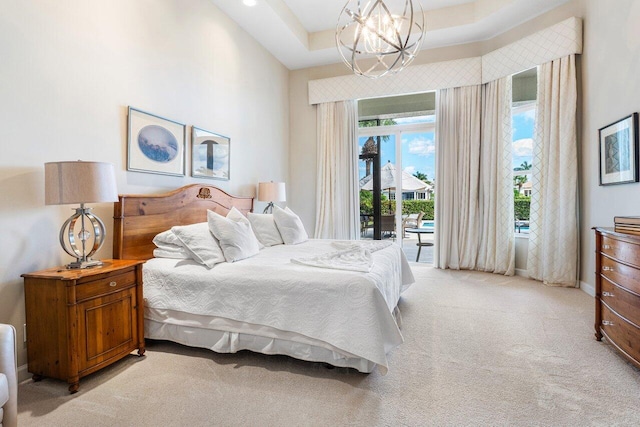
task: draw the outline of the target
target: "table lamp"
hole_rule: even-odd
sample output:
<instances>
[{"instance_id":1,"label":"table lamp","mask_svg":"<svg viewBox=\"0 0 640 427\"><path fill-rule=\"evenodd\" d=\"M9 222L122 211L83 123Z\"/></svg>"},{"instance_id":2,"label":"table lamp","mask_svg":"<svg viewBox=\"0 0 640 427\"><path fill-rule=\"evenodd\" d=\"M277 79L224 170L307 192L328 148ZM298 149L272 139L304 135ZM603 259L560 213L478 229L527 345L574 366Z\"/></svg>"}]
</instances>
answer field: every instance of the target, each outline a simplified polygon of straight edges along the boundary
<instances>
[{"instance_id":1,"label":"table lamp","mask_svg":"<svg viewBox=\"0 0 640 427\"><path fill-rule=\"evenodd\" d=\"M284 182L260 182L258 186L258 201L268 201L269 203L262 213L272 213L273 207L273 201L286 201L286 191Z\"/></svg>"},{"instance_id":2,"label":"table lamp","mask_svg":"<svg viewBox=\"0 0 640 427\"><path fill-rule=\"evenodd\" d=\"M91 212L91 208L85 208L85 203L116 202L118 197L113 164L101 162L68 161L45 163L45 205L80 204L80 208L75 208L75 214L65 221L60 231L59 239L61 245L65 252L77 260L67 265L69 269L87 268L102 265L100 260L91 260L91 256L102 247L105 236L105 227L103 222ZM75 237L81 242L79 248ZM91 239L93 244L89 245Z\"/></svg>"}]
</instances>

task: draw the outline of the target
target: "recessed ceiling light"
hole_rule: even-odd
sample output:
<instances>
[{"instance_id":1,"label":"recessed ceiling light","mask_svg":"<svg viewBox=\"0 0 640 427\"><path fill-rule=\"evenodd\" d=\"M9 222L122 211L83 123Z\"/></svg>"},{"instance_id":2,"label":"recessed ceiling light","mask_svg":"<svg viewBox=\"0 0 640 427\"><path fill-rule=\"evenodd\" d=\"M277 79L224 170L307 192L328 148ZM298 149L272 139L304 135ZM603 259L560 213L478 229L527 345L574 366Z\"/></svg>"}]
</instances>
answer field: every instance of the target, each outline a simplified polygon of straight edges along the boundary
<instances>
[{"instance_id":1,"label":"recessed ceiling light","mask_svg":"<svg viewBox=\"0 0 640 427\"><path fill-rule=\"evenodd\" d=\"M243 0L243 4L250 7L255 6L257 4L257 0Z\"/></svg>"}]
</instances>

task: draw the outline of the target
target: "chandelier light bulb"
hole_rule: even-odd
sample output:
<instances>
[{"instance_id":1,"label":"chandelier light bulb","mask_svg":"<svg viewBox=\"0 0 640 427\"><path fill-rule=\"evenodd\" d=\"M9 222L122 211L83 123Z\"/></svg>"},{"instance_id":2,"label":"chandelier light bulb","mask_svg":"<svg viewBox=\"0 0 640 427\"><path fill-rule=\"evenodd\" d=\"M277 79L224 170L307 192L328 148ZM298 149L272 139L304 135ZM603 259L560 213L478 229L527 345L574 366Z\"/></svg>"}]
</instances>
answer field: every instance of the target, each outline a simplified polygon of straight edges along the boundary
<instances>
[{"instance_id":1,"label":"chandelier light bulb","mask_svg":"<svg viewBox=\"0 0 640 427\"><path fill-rule=\"evenodd\" d=\"M412 0L372 0L367 2L359 0L349 0L341 12L336 28L336 41L337 47L345 63L354 73L372 78L376 78L389 74L397 73L409 64L415 57L421 46L425 34L424 15L420 5L418 11L414 11ZM395 7L392 12L390 5Z\"/></svg>"}]
</instances>

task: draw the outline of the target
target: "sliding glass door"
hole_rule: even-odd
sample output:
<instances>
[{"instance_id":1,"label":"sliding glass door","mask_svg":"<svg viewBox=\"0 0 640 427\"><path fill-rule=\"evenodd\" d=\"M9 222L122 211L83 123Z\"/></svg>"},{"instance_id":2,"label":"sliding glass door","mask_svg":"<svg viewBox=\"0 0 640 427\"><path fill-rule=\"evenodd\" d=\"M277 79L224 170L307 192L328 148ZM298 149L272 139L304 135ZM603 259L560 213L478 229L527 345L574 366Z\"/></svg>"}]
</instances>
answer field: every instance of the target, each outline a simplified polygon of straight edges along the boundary
<instances>
[{"instance_id":1,"label":"sliding glass door","mask_svg":"<svg viewBox=\"0 0 640 427\"><path fill-rule=\"evenodd\" d=\"M392 238L402 245L406 227L419 228L433 220L433 207L435 164L434 117L430 116L414 117L409 120L400 118L389 120L379 126L364 126L360 128L359 143L360 157L359 166L361 222L361 239L379 239Z\"/></svg>"}]
</instances>

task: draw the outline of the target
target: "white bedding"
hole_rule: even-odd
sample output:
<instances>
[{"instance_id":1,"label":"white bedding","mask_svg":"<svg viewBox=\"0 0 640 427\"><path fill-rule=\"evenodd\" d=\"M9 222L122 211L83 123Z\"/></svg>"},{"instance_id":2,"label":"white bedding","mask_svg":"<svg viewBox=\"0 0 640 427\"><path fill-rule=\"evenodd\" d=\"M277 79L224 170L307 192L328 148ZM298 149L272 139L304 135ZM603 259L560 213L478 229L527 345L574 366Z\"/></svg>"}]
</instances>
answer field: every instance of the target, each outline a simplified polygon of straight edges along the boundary
<instances>
[{"instance_id":1,"label":"white bedding","mask_svg":"<svg viewBox=\"0 0 640 427\"><path fill-rule=\"evenodd\" d=\"M386 354L403 341L394 313L401 292L414 281L409 265L400 247L396 245L372 252L373 263L369 273L315 267L293 263L290 259L316 256L337 251L330 240L311 240L297 245L279 245L263 249L256 256L234 263L220 263L209 269L192 261L155 258L144 264L145 316L147 320L146 337L168 339L217 351L235 351L245 348L266 353L287 354L301 359L322 361L339 366L350 366L368 373L377 365L383 374L388 368ZM199 337L191 336L201 332Z\"/></svg>"}]
</instances>

